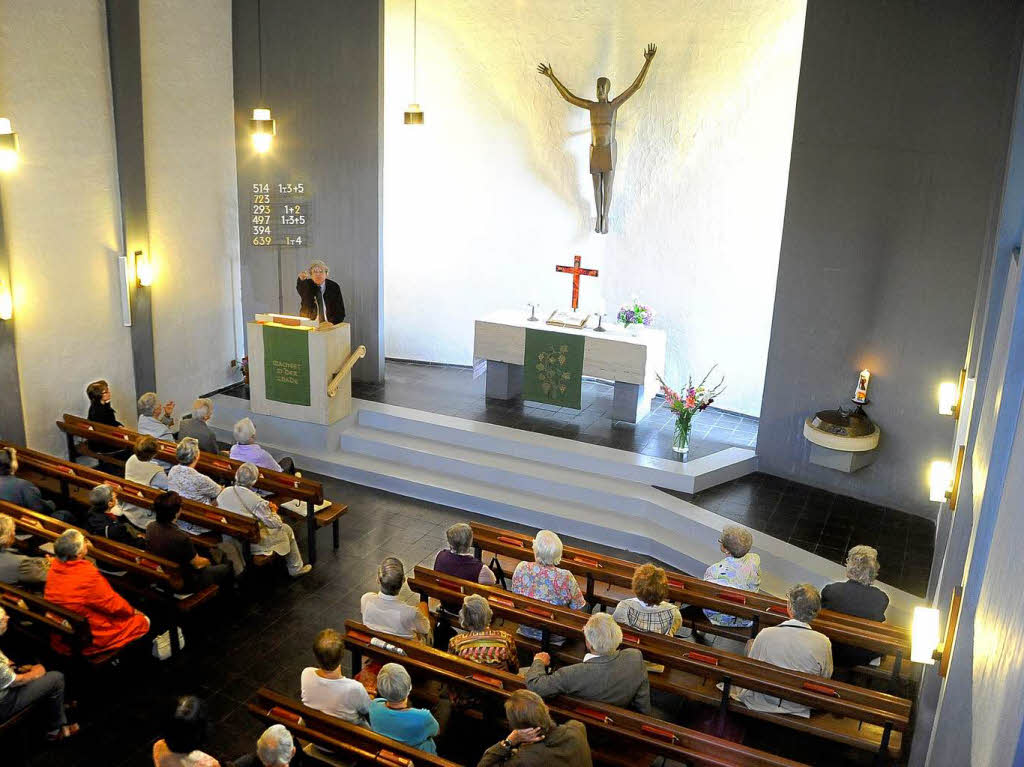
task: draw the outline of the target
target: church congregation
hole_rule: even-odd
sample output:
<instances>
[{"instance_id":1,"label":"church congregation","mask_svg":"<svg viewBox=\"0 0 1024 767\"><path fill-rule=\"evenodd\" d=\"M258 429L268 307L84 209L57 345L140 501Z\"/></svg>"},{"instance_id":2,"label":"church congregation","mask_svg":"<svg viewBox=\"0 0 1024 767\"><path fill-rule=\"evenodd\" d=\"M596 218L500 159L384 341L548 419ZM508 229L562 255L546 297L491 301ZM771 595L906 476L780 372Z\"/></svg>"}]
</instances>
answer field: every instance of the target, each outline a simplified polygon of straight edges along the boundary
<instances>
[{"instance_id":1,"label":"church congregation","mask_svg":"<svg viewBox=\"0 0 1024 767\"><path fill-rule=\"evenodd\" d=\"M0 0L0 767L1024 767L1024 570L1016 566L1024 450L1024 2L990 0Z\"/></svg>"}]
</instances>

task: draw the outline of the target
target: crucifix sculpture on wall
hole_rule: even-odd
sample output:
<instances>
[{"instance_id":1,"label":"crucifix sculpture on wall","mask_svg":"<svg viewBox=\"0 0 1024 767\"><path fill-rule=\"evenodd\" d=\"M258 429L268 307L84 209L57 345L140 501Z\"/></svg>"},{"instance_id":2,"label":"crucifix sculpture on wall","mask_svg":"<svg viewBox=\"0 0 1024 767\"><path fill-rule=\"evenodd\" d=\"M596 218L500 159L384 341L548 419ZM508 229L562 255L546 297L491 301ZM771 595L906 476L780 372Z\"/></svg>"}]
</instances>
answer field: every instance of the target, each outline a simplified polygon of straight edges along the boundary
<instances>
[{"instance_id":1,"label":"crucifix sculpture on wall","mask_svg":"<svg viewBox=\"0 0 1024 767\"><path fill-rule=\"evenodd\" d=\"M556 265L556 272L563 273L569 273L573 275L572 290L572 298L571 305L574 312L578 309L579 297L579 283L581 275L597 277L599 272L595 269L587 269L581 268L581 255L574 255L574 266Z\"/></svg>"}]
</instances>

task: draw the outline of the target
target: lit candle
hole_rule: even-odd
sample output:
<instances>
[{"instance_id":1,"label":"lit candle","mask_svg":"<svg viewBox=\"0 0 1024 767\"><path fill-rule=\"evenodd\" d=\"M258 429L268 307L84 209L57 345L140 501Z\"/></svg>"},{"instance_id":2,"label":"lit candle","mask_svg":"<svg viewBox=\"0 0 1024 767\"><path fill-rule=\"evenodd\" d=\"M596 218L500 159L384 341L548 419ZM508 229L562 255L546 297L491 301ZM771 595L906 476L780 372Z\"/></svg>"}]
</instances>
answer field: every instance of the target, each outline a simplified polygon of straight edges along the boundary
<instances>
[{"instance_id":1,"label":"lit candle","mask_svg":"<svg viewBox=\"0 0 1024 767\"><path fill-rule=\"evenodd\" d=\"M870 373L867 369L863 369L860 373L856 391L853 400L858 403L862 404L867 401L867 393L870 377Z\"/></svg>"}]
</instances>

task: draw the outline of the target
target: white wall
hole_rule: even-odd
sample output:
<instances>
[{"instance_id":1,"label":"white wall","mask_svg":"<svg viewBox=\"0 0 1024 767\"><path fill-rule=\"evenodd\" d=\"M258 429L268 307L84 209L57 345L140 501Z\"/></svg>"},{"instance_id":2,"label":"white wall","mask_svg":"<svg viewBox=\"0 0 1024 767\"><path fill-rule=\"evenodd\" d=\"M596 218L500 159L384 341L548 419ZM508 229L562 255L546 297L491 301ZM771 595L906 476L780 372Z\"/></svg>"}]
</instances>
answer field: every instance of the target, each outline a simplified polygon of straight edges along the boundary
<instances>
[{"instance_id":1,"label":"white wall","mask_svg":"<svg viewBox=\"0 0 1024 767\"><path fill-rule=\"evenodd\" d=\"M151 249L156 267L153 290L156 375L161 397L176 400L179 412L186 412L195 396L240 379L239 370L228 367L231 360L241 357L238 219L236 177L230 0L183 3L178 0L143 0L140 7L141 53L148 209Z\"/></svg>"},{"instance_id":2,"label":"white wall","mask_svg":"<svg viewBox=\"0 0 1024 767\"><path fill-rule=\"evenodd\" d=\"M730 387L720 406L756 415L760 410L784 208L805 6L805 0L753 0L707 3L696 0L564 1L451 0L419 4L419 100L427 113L424 127L403 127L401 111L412 98L412 0L385 0L384 230L386 355L463 364L471 362L473 318L494 308L524 305L535 297L548 309L569 304L570 278L553 271L577 253L602 276L582 279L581 308L594 308L603 297L611 311L635 293L659 311L658 325L669 331L667 374L674 381L719 362ZM561 100L550 83L536 72L537 61L547 61L569 89L592 100L597 76L609 76L614 95L629 85L641 67L643 45L651 40L660 46L645 86L619 111L617 169L608 236L594 234L593 193L588 167L589 125L587 114Z\"/></svg>"},{"instance_id":3,"label":"white wall","mask_svg":"<svg viewBox=\"0 0 1024 767\"><path fill-rule=\"evenodd\" d=\"M120 221L104 6L99 0L4 0L0 16L0 112L11 118L21 141L21 163L17 171L0 179L5 232L10 255L16 318L16 343L28 445L36 449L61 452L64 444L53 422L66 410L84 413L88 405L83 391L87 382L103 376L111 383L116 410L134 422L134 391L130 337L121 320L116 260L121 251Z\"/></svg>"}]
</instances>

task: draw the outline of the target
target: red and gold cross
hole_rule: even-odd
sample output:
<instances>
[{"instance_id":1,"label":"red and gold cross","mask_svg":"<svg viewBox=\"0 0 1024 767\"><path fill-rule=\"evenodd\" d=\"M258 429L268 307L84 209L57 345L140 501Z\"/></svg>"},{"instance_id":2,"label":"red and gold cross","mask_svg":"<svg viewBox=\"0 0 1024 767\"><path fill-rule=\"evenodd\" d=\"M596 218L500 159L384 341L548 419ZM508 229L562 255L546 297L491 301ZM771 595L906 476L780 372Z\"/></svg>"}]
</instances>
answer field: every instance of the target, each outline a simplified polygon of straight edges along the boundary
<instances>
[{"instance_id":1,"label":"red and gold cross","mask_svg":"<svg viewBox=\"0 0 1024 767\"><path fill-rule=\"evenodd\" d=\"M580 275L598 277L598 270L594 269L585 269L581 268L581 255L574 255L574 266L556 265L556 272L563 273L569 273L573 275L572 292L572 301L571 306L574 311L578 308L579 298L579 285Z\"/></svg>"}]
</instances>

